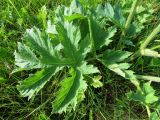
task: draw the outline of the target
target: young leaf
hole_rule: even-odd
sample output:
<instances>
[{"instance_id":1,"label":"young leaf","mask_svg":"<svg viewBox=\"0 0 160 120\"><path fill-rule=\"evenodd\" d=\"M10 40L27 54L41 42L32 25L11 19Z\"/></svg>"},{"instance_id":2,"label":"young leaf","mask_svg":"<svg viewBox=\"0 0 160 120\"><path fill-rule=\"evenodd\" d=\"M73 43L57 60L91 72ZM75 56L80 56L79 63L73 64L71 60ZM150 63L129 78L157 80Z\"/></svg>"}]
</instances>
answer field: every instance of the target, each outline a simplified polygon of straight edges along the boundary
<instances>
[{"instance_id":1,"label":"young leaf","mask_svg":"<svg viewBox=\"0 0 160 120\"><path fill-rule=\"evenodd\" d=\"M92 80L91 86L95 87L93 88L98 88L103 86L103 83L99 80L103 77L99 75L96 76L94 76Z\"/></svg>"}]
</instances>

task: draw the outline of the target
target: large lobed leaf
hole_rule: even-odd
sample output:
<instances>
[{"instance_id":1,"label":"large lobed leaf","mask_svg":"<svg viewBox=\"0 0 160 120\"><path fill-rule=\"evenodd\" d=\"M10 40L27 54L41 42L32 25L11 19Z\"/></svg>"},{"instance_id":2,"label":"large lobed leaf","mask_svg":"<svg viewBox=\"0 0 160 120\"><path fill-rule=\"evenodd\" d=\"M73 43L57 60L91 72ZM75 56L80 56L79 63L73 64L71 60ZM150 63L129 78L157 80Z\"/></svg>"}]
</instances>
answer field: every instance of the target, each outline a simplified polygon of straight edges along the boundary
<instances>
[{"instance_id":1,"label":"large lobed leaf","mask_svg":"<svg viewBox=\"0 0 160 120\"><path fill-rule=\"evenodd\" d=\"M18 45L18 52L19 50L18 54L15 50L14 56L15 54L15 65L16 65L20 68L32 69L37 68L41 68L42 66L39 60L36 56L34 52L27 46L22 44L22 43L19 42Z\"/></svg>"},{"instance_id":2,"label":"large lobed leaf","mask_svg":"<svg viewBox=\"0 0 160 120\"><path fill-rule=\"evenodd\" d=\"M78 70L74 71L73 68L70 72L71 77L68 77L64 78L60 84L61 86L60 90L57 92L56 97L56 98L52 104L53 104L53 112L56 112L61 113L66 110L69 105L73 107L74 109L77 102L77 98L78 92L80 88L80 84L82 80L83 81L82 77L82 73Z\"/></svg>"},{"instance_id":3,"label":"large lobed leaf","mask_svg":"<svg viewBox=\"0 0 160 120\"><path fill-rule=\"evenodd\" d=\"M29 99L39 92L39 90L41 90L47 82L54 74L56 70L56 68L54 67L50 67L48 68L42 69L42 70L37 72L33 75L24 80L25 81L20 82L20 86L19 84L17 87L20 92L22 96L27 97L29 98L27 99Z\"/></svg>"},{"instance_id":4,"label":"large lobed leaf","mask_svg":"<svg viewBox=\"0 0 160 120\"><path fill-rule=\"evenodd\" d=\"M42 32L37 28L35 27L31 29L27 29L26 34L25 32L23 43L18 43L18 49L15 53L15 64L19 67L18 71L24 70L37 69L41 69L33 75L31 75L19 84L17 87L20 92L22 96L30 98L37 94L52 77L56 73L64 67L62 66L67 66L70 70L70 67L75 69L71 69L71 77L66 78L60 83L61 87L59 91L53 104L53 112L57 112L60 113L64 111L69 107L74 108L77 103L77 101L81 101L84 97L84 93L87 87L87 83L83 79L82 74L86 74L83 67L91 69L94 67L90 65L83 64L87 53L91 51L91 47L90 40L88 35L82 39L80 29L75 25L71 22L65 21L61 22L59 21L54 25L48 22L48 28L46 32ZM93 71L90 70L87 74L93 74L91 73L99 72L95 66ZM54 35L54 39L51 40L50 34ZM53 30L49 30L53 28Z\"/></svg>"},{"instance_id":5,"label":"large lobed leaf","mask_svg":"<svg viewBox=\"0 0 160 120\"><path fill-rule=\"evenodd\" d=\"M96 17L101 17L101 10L105 13L102 17L108 17L121 26L122 26L121 20L122 17L121 12L115 11L119 8L112 8L111 4L106 4L104 10L101 8L97 8L96 15L92 17L90 12L85 12L83 6L76 0L74 0L70 7L60 7L56 10L55 15L55 22L54 26L49 20L47 30L41 31L35 27L26 30L23 41L18 43L18 49L15 53L15 65L19 68L18 71L25 70L39 69L34 75L31 75L19 84L17 87L20 92L22 96L30 98L37 94L45 85L52 77L52 76L64 67L68 68L70 72L69 73L70 76L66 76L60 83L60 87L57 93L56 92L56 97L52 104L53 108L53 112L60 113L64 112L69 108L75 108L77 102L83 100L84 96L84 93L87 88L87 83L82 76L87 76L96 73L100 73L98 69L94 66L89 64L85 59L89 52L95 52L105 46L112 42L111 38L115 35L116 31L117 31L115 27L110 27L106 29L102 28L104 27ZM103 55L102 59L100 59L105 66L106 66L111 70L124 77L133 76L133 72L127 69L131 66L127 63L120 63L128 57L130 56L130 52L121 51L107 50ZM90 82L95 88L103 86L100 81L101 77L100 75L94 76ZM86 29L85 34L82 28ZM82 24L83 22L86 23L86 26ZM95 50L91 49L94 45ZM83 35L80 34L84 33ZM90 23L87 22L90 21Z\"/></svg>"},{"instance_id":6,"label":"large lobed leaf","mask_svg":"<svg viewBox=\"0 0 160 120\"><path fill-rule=\"evenodd\" d=\"M135 93L133 92L128 93L128 97L133 100L138 101L143 104L146 105L151 104L157 101L158 101L158 97L155 95L155 91L150 84L150 82L146 82L148 83L144 83L141 91L139 90L138 89Z\"/></svg>"},{"instance_id":7,"label":"large lobed leaf","mask_svg":"<svg viewBox=\"0 0 160 120\"><path fill-rule=\"evenodd\" d=\"M102 48L100 47L106 46L111 42L112 42L111 38L115 35L116 31L117 31L115 27L110 27L106 30L104 30L103 26L102 28L99 22L94 19L90 18L91 23L92 35L94 43L95 48L96 50Z\"/></svg>"},{"instance_id":8,"label":"large lobed leaf","mask_svg":"<svg viewBox=\"0 0 160 120\"><path fill-rule=\"evenodd\" d=\"M116 50L108 50L103 53L103 57L100 60L106 67L119 75L127 79L135 79L135 76L133 71L127 69L131 66L130 65L129 63L124 63L126 62L120 63L123 61L131 55L131 53L126 51Z\"/></svg>"},{"instance_id":9,"label":"large lobed leaf","mask_svg":"<svg viewBox=\"0 0 160 120\"><path fill-rule=\"evenodd\" d=\"M105 18L103 19L108 20L115 24L116 26L122 29L124 28L125 20L124 15L123 17L122 11L119 5L114 5L116 6L112 7L111 4L107 3L104 5L98 5L95 11L97 19L98 18Z\"/></svg>"}]
</instances>

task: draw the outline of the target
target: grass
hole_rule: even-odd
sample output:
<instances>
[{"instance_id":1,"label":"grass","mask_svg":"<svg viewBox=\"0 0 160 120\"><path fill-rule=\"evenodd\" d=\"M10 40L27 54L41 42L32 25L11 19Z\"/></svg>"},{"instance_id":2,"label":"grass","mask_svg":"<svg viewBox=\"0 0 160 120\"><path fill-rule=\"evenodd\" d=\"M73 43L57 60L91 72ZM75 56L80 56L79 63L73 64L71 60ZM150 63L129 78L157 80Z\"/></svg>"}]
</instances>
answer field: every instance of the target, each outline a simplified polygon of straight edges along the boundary
<instances>
[{"instance_id":1,"label":"grass","mask_svg":"<svg viewBox=\"0 0 160 120\"><path fill-rule=\"evenodd\" d=\"M10 74L14 67L14 58L13 53L17 46L17 42L21 40L23 34L27 28L31 28L33 26L37 26L42 29L45 26L41 14L41 8L45 5L48 11L48 14L51 15L56 6L60 4L70 4L64 0L53 1L49 0L9 0L1 0L0 3L1 4L0 11L0 119L5 120L49 120L87 120L85 119L94 120L137 120L148 119L147 112L143 106L137 102L129 101L125 94L131 90L135 90L135 88L129 81L125 80L109 71L103 72L104 67L100 69L104 75L102 80L104 85L102 88L95 89L91 87L87 90L86 95L86 99L77 106L75 111L70 113L56 114L51 114L52 107L50 103L58 87L57 84L59 75L56 80L48 83L44 89L33 99L29 101L21 96L17 90L16 86L18 83L29 75L25 72L17 73L13 75ZM132 68L140 73L144 73L146 75L151 75L160 76L160 72L159 67L160 60L156 58L149 58L144 56L132 61L133 63ZM154 18L146 22L142 31L138 36L132 38L134 43L136 47L131 47L130 50L133 51L137 50L141 41L145 39L153 29L158 24L160 19L159 8L158 2L154 6L156 10L154 13ZM158 42L150 42L148 47L153 49L160 50L157 44ZM154 88L158 91L156 95L160 95L159 84L153 84ZM115 4L115 0L109 0L110 4ZM156 40L160 40L160 35L157 35ZM116 43L112 45L116 47ZM147 0L148 3L151 0Z\"/></svg>"}]
</instances>

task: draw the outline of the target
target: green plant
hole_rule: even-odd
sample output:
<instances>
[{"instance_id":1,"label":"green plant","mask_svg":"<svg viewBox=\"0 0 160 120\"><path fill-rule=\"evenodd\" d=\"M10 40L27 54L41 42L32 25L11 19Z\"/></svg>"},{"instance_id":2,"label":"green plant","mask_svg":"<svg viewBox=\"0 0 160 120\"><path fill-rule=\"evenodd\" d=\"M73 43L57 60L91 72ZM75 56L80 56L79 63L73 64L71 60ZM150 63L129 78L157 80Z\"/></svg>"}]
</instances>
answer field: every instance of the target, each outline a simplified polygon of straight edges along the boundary
<instances>
[{"instance_id":1,"label":"green plant","mask_svg":"<svg viewBox=\"0 0 160 120\"><path fill-rule=\"evenodd\" d=\"M151 113L149 108L158 110L158 105L159 98L155 95L155 91L150 84L153 81L159 81L158 77L138 75L134 74L134 71L129 69L131 65L128 61L133 57L131 52L124 49L127 45L126 38L132 36L129 33L131 27L137 27L132 24L133 16L137 6L138 2L137 0L133 5L132 11L127 19L127 21L123 15L122 9L117 4L113 7L108 3L104 5L97 5L97 7L88 6L87 4L83 5L76 0L74 0L69 7L59 6L54 13L53 20L49 20L47 25L45 22L46 16L43 19L44 30L40 30L39 28L35 27L26 30L26 33L24 34L23 41L18 43L18 50L14 52L15 58L15 65L18 67L12 73L24 70L37 70L36 74L30 76L20 83L17 87L23 97L28 97L29 100L36 95L45 85L55 75L60 74L59 83L59 88L52 103L53 108L52 112L57 113L61 113L65 111L69 111L75 108L78 102L82 101L84 99L87 86L92 86L96 88L102 86L101 78L104 77L100 71L99 65L104 68L103 74L107 71L107 68L126 79L131 81L135 85L137 89L136 93L132 92L128 93L129 98L139 102L146 106L149 118L157 117L157 113ZM152 35L141 45L144 47L140 47L140 51L144 49L153 36ZM111 43L116 44L118 42L112 39L116 36L120 36L117 47L112 47ZM150 80L142 85L141 86L139 79ZM153 32L155 36L159 30L159 25ZM137 57L141 56L138 51L134 53ZM117 34L119 30L122 34ZM91 117L92 112L90 114Z\"/></svg>"}]
</instances>

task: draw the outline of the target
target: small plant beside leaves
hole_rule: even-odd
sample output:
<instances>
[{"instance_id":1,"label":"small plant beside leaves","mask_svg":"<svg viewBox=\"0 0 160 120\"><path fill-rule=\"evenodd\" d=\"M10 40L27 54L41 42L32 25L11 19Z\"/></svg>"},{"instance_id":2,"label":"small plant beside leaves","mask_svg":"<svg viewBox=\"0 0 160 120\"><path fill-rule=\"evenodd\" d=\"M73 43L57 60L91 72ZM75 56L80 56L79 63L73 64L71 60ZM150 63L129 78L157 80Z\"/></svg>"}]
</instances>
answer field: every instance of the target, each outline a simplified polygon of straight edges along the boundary
<instances>
[{"instance_id":1,"label":"small plant beside leaves","mask_svg":"<svg viewBox=\"0 0 160 120\"><path fill-rule=\"evenodd\" d=\"M131 65L129 62L142 55L151 56L153 51L146 49L147 45L160 30L160 24L141 45L140 50L133 52L128 51L124 48L134 44L128 38L133 37L129 33L131 28L135 29L134 35L137 34L136 27L137 20L132 23L132 21L138 5L138 0L135 0L132 5L132 9L127 19L123 15L123 11L119 5L112 6L108 3L101 5L97 5L97 7L93 7L84 3L82 4L76 0L73 0L70 7L60 6L55 10L53 19L48 20L47 24L43 21L45 28L44 30L40 30L39 28L35 27L26 30L22 42L18 42L18 48L15 52L15 64L17 67L12 73L24 70L38 70L35 74L30 76L21 82L17 87L22 96L27 97L30 99L36 95L45 85L49 81L55 79L52 79L54 75L59 74L60 71L68 71L63 73L65 77L59 80L59 88L52 103L53 108L52 112L57 113L65 112L71 108L75 109L78 102L82 101L85 97L85 92L88 86L99 87L103 86L101 79L103 76L99 67L104 67L105 68L110 70L125 79L129 80L137 87L137 91L128 93L129 98L139 102L146 106L148 114L151 119L158 116L155 111L152 115L150 108L154 110L159 110L158 105L159 97L155 95L155 90L151 86L152 81L160 82L160 77L137 75L136 72L130 69ZM150 80L141 86L139 79ZM159 54L158 53L153 57L159 57ZM114 46L115 42L118 46ZM99 66L96 63L102 64ZM120 31L121 35L118 35Z\"/></svg>"}]
</instances>

